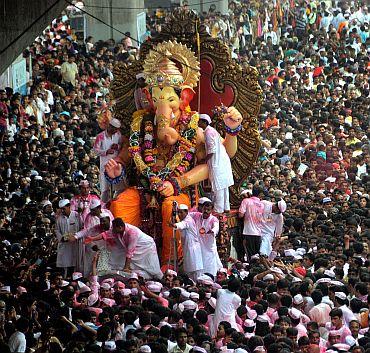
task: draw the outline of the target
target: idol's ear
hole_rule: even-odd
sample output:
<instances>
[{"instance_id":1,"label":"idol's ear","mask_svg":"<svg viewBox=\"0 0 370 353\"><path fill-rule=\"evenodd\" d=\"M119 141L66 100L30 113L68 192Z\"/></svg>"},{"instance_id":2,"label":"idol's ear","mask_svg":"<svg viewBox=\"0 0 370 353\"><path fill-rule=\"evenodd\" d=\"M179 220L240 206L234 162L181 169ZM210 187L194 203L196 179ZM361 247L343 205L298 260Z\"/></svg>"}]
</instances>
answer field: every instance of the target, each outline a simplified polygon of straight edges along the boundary
<instances>
[{"instance_id":1,"label":"idol's ear","mask_svg":"<svg viewBox=\"0 0 370 353\"><path fill-rule=\"evenodd\" d=\"M190 102L193 100L195 93L195 91L189 86L185 86L181 91L180 97L181 101L180 108L181 110L185 110L185 108L189 106Z\"/></svg>"},{"instance_id":2,"label":"idol's ear","mask_svg":"<svg viewBox=\"0 0 370 353\"><path fill-rule=\"evenodd\" d=\"M148 88L143 88L142 91L145 95L148 101L151 108L152 109L154 109L154 106L150 91L149 90Z\"/></svg>"}]
</instances>

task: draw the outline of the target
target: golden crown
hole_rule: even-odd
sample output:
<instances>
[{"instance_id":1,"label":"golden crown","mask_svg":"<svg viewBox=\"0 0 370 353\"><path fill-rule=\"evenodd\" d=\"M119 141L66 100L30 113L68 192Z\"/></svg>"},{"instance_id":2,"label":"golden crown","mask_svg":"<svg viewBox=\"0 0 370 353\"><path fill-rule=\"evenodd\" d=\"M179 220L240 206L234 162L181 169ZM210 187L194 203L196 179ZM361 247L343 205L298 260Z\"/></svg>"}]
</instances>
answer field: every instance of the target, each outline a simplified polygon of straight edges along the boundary
<instances>
[{"instance_id":1,"label":"golden crown","mask_svg":"<svg viewBox=\"0 0 370 353\"><path fill-rule=\"evenodd\" d=\"M158 44L150 51L145 60L143 65L146 82L149 87L160 87L171 86L180 89L186 87L194 88L196 86L199 79L200 73L199 63L194 53L184 45L175 41L169 41ZM176 62L181 67L180 69L176 66Z\"/></svg>"}]
</instances>

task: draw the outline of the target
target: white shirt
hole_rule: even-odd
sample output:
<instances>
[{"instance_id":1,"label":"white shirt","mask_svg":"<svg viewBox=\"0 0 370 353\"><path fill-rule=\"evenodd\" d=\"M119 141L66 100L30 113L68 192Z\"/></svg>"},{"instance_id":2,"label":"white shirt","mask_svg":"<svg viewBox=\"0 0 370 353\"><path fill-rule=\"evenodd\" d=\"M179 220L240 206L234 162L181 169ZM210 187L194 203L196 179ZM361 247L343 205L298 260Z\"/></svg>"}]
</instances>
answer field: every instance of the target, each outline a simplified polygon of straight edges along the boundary
<instances>
[{"instance_id":1,"label":"white shirt","mask_svg":"<svg viewBox=\"0 0 370 353\"><path fill-rule=\"evenodd\" d=\"M215 327L217 327L221 321L227 321L231 324L232 328L238 329L236 322L236 309L240 306L241 302L241 298L236 294L232 292L227 289L219 289L217 292L217 299L215 311L215 315L214 319Z\"/></svg>"},{"instance_id":2,"label":"white shirt","mask_svg":"<svg viewBox=\"0 0 370 353\"><path fill-rule=\"evenodd\" d=\"M242 202L239 209L239 213L244 214L244 223L243 234L248 235L261 236L261 228L264 206L262 202L259 198L255 197L251 197L249 198L245 198Z\"/></svg>"},{"instance_id":3,"label":"white shirt","mask_svg":"<svg viewBox=\"0 0 370 353\"><path fill-rule=\"evenodd\" d=\"M191 272L198 271L203 269L202 252L201 247L200 238L197 227L193 218L188 214L182 221L175 224L176 228L180 230L181 234L181 240L183 248L184 258L184 263L183 267L185 272Z\"/></svg>"},{"instance_id":4,"label":"white shirt","mask_svg":"<svg viewBox=\"0 0 370 353\"><path fill-rule=\"evenodd\" d=\"M8 344L11 352L18 353L24 353L26 350L26 339L24 333L17 331L10 336L9 342Z\"/></svg>"},{"instance_id":5,"label":"white shirt","mask_svg":"<svg viewBox=\"0 0 370 353\"><path fill-rule=\"evenodd\" d=\"M212 154L212 156L207 162L212 189L214 191L225 189L234 184L230 159L222 142L220 134L212 127L208 125L204 131L205 139L205 144L206 154Z\"/></svg>"},{"instance_id":6,"label":"white shirt","mask_svg":"<svg viewBox=\"0 0 370 353\"><path fill-rule=\"evenodd\" d=\"M354 314L346 305L343 305L338 308L341 309L343 313L343 321L346 326L349 327L349 323L353 320L357 320L357 319Z\"/></svg>"},{"instance_id":7,"label":"white shirt","mask_svg":"<svg viewBox=\"0 0 370 353\"><path fill-rule=\"evenodd\" d=\"M283 230L283 215L281 214L276 214L272 212L272 209L273 203L269 201L263 200L262 202L264 205L264 209L261 227L261 231L262 235L268 235L272 237L276 236L281 235L281 234Z\"/></svg>"},{"instance_id":8,"label":"white shirt","mask_svg":"<svg viewBox=\"0 0 370 353\"><path fill-rule=\"evenodd\" d=\"M109 136L105 130L97 135L94 145L94 150L97 155L100 156L100 170L103 171L106 164L110 159L117 157L121 146L122 137L119 131L111 136ZM118 144L118 149L112 154L106 154L113 144Z\"/></svg>"}]
</instances>

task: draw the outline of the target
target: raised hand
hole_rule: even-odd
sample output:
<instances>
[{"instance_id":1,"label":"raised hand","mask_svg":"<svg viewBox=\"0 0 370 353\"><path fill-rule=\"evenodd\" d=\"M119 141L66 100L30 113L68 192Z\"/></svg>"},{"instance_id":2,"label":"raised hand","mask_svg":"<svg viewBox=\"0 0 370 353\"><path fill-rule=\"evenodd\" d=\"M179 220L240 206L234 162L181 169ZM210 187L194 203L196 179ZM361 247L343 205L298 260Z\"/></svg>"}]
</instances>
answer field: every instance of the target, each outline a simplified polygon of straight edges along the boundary
<instances>
[{"instance_id":1,"label":"raised hand","mask_svg":"<svg viewBox=\"0 0 370 353\"><path fill-rule=\"evenodd\" d=\"M105 167L105 170L108 176L113 179L114 178L116 178L120 176L122 172L122 165L114 160L115 159L112 159L108 161Z\"/></svg>"},{"instance_id":2,"label":"raised hand","mask_svg":"<svg viewBox=\"0 0 370 353\"><path fill-rule=\"evenodd\" d=\"M166 197L172 196L174 194L174 190L173 186L170 182L166 181L164 181L162 186L157 190L161 193L160 194Z\"/></svg>"},{"instance_id":3,"label":"raised hand","mask_svg":"<svg viewBox=\"0 0 370 353\"><path fill-rule=\"evenodd\" d=\"M232 106L227 109L227 113L225 114L224 115L223 120L226 126L227 126L232 129L236 129L242 122L243 118L241 114L236 108Z\"/></svg>"}]
</instances>

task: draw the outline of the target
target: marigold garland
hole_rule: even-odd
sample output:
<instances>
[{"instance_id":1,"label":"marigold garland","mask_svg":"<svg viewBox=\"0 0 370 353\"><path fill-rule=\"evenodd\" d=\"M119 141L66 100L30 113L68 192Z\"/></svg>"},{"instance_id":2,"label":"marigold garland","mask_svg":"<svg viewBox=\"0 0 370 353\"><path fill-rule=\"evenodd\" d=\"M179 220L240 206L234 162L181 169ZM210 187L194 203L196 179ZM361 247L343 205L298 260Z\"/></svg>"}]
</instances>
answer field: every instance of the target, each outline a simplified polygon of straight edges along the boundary
<instances>
[{"instance_id":1,"label":"marigold garland","mask_svg":"<svg viewBox=\"0 0 370 353\"><path fill-rule=\"evenodd\" d=\"M131 124L131 131L129 141L129 151L133 158L138 171L149 180L151 189L156 190L162 186L165 180L173 180L173 177L179 176L185 173L188 169L195 153L196 139L196 131L198 127L199 116L197 112L193 114L188 108L179 120L179 124L187 126L184 130L179 133L180 137L175 146L171 159L166 166L156 173L153 169L155 165L158 152L154 146L154 142L153 131L154 133L153 123L150 121L145 122L144 129L144 137L142 143L142 147L140 147L140 134L141 124L144 116L147 112L143 110L138 111L133 114L133 120Z\"/></svg>"}]
</instances>

